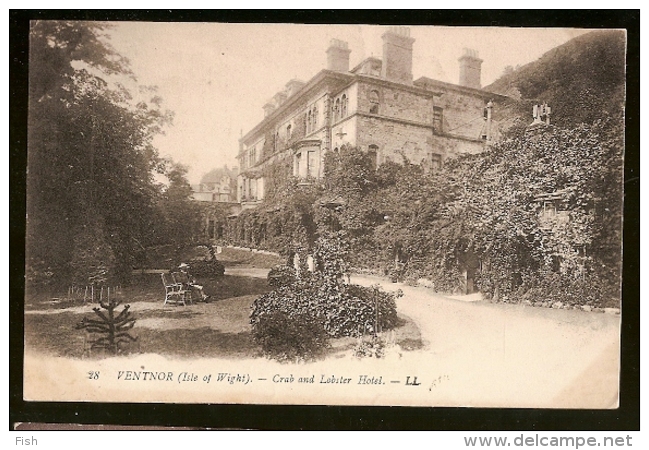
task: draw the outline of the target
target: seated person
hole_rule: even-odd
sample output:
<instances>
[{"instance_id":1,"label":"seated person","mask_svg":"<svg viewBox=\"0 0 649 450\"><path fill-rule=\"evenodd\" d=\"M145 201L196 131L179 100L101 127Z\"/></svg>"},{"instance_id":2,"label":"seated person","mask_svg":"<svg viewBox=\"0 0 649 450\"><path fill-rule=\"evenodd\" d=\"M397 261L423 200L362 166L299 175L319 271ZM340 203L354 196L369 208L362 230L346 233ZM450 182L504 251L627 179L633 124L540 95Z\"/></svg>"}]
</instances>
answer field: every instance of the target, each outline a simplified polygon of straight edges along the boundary
<instances>
[{"instance_id":1,"label":"seated person","mask_svg":"<svg viewBox=\"0 0 649 450\"><path fill-rule=\"evenodd\" d=\"M189 266L183 262L179 267L180 272L175 272L173 275L176 283L181 283L185 289L191 290L192 294L195 290L200 294L203 301L207 301L210 297L204 293L204 289L202 285L197 284L193 277L188 273Z\"/></svg>"}]
</instances>

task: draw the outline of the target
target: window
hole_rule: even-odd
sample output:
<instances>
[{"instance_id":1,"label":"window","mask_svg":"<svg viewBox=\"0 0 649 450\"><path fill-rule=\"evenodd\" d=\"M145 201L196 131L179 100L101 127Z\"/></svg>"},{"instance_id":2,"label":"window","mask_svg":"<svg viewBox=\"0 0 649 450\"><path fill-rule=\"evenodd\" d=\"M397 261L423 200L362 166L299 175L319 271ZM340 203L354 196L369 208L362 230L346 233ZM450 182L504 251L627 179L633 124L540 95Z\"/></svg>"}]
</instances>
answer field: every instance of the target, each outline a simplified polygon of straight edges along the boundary
<instances>
[{"instance_id":1,"label":"window","mask_svg":"<svg viewBox=\"0 0 649 450\"><path fill-rule=\"evenodd\" d=\"M380 99L379 92L375 90L371 90L369 94L369 98L370 106L369 112L372 114L379 114Z\"/></svg>"},{"instance_id":2,"label":"window","mask_svg":"<svg viewBox=\"0 0 649 450\"><path fill-rule=\"evenodd\" d=\"M256 161L256 147L252 147L250 150L249 155L249 165L250 167L254 166L254 165Z\"/></svg>"},{"instance_id":3,"label":"window","mask_svg":"<svg viewBox=\"0 0 649 450\"><path fill-rule=\"evenodd\" d=\"M312 116L313 124L313 128L314 132L317 128L318 126L318 109L316 105L314 105L312 110L313 112Z\"/></svg>"},{"instance_id":4,"label":"window","mask_svg":"<svg viewBox=\"0 0 649 450\"><path fill-rule=\"evenodd\" d=\"M317 170L316 152L314 151L308 151L307 154L307 177L317 177L316 168Z\"/></svg>"},{"instance_id":5,"label":"window","mask_svg":"<svg viewBox=\"0 0 649 450\"><path fill-rule=\"evenodd\" d=\"M250 199L253 200L257 200L257 180L255 179L249 179L250 187L249 186L250 192Z\"/></svg>"},{"instance_id":6,"label":"window","mask_svg":"<svg viewBox=\"0 0 649 450\"><path fill-rule=\"evenodd\" d=\"M291 139L291 125L289 124L286 129L287 142L288 141Z\"/></svg>"},{"instance_id":7,"label":"window","mask_svg":"<svg viewBox=\"0 0 649 450\"><path fill-rule=\"evenodd\" d=\"M435 133L442 133L443 131L443 109L440 107L433 107L433 129Z\"/></svg>"},{"instance_id":8,"label":"window","mask_svg":"<svg viewBox=\"0 0 649 450\"><path fill-rule=\"evenodd\" d=\"M348 99L345 93L342 95L341 108L341 117L345 117L347 116L348 104Z\"/></svg>"},{"instance_id":9,"label":"window","mask_svg":"<svg viewBox=\"0 0 649 450\"><path fill-rule=\"evenodd\" d=\"M279 132L276 132L275 136L274 145L274 152L277 152L279 148Z\"/></svg>"},{"instance_id":10,"label":"window","mask_svg":"<svg viewBox=\"0 0 649 450\"><path fill-rule=\"evenodd\" d=\"M295 161L294 166L294 176L300 176L300 167L301 153L296 153L294 161Z\"/></svg>"},{"instance_id":11,"label":"window","mask_svg":"<svg viewBox=\"0 0 649 450\"><path fill-rule=\"evenodd\" d=\"M441 154L431 153L430 156L431 166L432 170L438 170L442 168L442 156Z\"/></svg>"},{"instance_id":12,"label":"window","mask_svg":"<svg viewBox=\"0 0 649 450\"><path fill-rule=\"evenodd\" d=\"M556 206L554 202L555 201L545 201L543 205L543 217L547 219L549 219L553 218L557 215Z\"/></svg>"},{"instance_id":13,"label":"window","mask_svg":"<svg viewBox=\"0 0 649 450\"><path fill-rule=\"evenodd\" d=\"M368 155L371 157L372 161L373 168L375 169L379 166L378 159L378 146L373 144L368 147Z\"/></svg>"},{"instance_id":14,"label":"window","mask_svg":"<svg viewBox=\"0 0 649 450\"><path fill-rule=\"evenodd\" d=\"M308 111L307 120L307 133L310 133L312 130L312 111L310 110Z\"/></svg>"},{"instance_id":15,"label":"window","mask_svg":"<svg viewBox=\"0 0 649 450\"><path fill-rule=\"evenodd\" d=\"M338 119L340 116L340 98L337 98L335 102L334 111L334 120L338 120Z\"/></svg>"}]
</instances>

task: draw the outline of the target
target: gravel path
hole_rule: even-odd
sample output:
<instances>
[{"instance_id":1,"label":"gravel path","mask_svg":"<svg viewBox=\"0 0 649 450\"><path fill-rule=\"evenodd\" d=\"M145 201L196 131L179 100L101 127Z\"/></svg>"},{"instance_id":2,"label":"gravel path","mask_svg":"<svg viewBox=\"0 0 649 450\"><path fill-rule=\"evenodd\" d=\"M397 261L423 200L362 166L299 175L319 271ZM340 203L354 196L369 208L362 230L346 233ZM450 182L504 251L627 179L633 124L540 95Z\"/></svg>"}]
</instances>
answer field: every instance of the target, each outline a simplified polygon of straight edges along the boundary
<instances>
[{"instance_id":1,"label":"gravel path","mask_svg":"<svg viewBox=\"0 0 649 450\"><path fill-rule=\"evenodd\" d=\"M387 290L401 289L405 295L397 301L398 310L412 318L419 327L425 347L411 356L437 361L437 366L452 374L463 388L463 392L454 392L453 400L472 405L478 398L481 405L508 405L510 401L517 406L573 407L584 408L609 408L617 406L620 345L620 315L480 302L470 295L467 302L434 294L428 289L383 282L377 278L358 276L352 278L352 282L365 285L380 283Z\"/></svg>"}]
</instances>

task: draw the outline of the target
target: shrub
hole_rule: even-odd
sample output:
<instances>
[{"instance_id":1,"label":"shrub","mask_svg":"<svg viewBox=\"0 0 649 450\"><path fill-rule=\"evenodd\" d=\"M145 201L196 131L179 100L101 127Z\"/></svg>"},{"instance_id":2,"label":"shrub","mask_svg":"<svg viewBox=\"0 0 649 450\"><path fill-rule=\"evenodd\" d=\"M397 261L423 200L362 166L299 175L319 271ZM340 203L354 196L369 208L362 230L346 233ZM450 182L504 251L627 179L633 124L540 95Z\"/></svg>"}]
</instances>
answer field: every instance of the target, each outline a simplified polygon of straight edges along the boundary
<instances>
[{"instance_id":1,"label":"shrub","mask_svg":"<svg viewBox=\"0 0 649 450\"><path fill-rule=\"evenodd\" d=\"M276 287L289 286L297 282L297 275L296 271L293 266L283 265L278 265L271 268L267 277L268 283L271 287Z\"/></svg>"},{"instance_id":2,"label":"shrub","mask_svg":"<svg viewBox=\"0 0 649 450\"><path fill-rule=\"evenodd\" d=\"M320 320L308 312L303 311L293 314L289 314L281 310L276 310L260 316L253 327L253 335L255 340L262 348L263 353L267 356L283 361L311 360L316 359L323 353L328 346L328 336Z\"/></svg>"},{"instance_id":3,"label":"shrub","mask_svg":"<svg viewBox=\"0 0 649 450\"><path fill-rule=\"evenodd\" d=\"M225 271L225 266L219 261L215 259L210 260L198 261L193 261L189 263L189 271L193 276L200 277L216 277L223 276Z\"/></svg>"},{"instance_id":4,"label":"shrub","mask_svg":"<svg viewBox=\"0 0 649 450\"><path fill-rule=\"evenodd\" d=\"M395 328L398 324L395 298L402 296L401 290L396 294L383 291L378 286L364 287L356 285L347 286L346 295L341 300L342 307L340 311L344 313L331 322L337 325L340 335L356 335L354 329L360 329L359 334L379 332ZM350 318L346 312L355 311L355 316ZM375 331L375 321L377 329Z\"/></svg>"},{"instance_id":5,"label":"shrub","mask_svg":"<svg viewBox=\"0 0 649 450\"><path fill-rule=\"evenodd\" d=\"M592 307L619 307L619 288L593 275L577 278L571 277L557 273L548 273L541 277L529 277L522 285L514 297L518 301L528 301L532 303L540 302L549 305L559 302L567 306L579 306L588 305Z\"/></svg>"},{"instance_id":6,"label":"shrub","mask_svg":"<svg viewBox=\"0 0 649 450\"><path fill-rule=\"evenodd\" d=\"M307 275L294 283L282 286L275 290L256 299L252 306L251 321L253 332L257 333L258 324L263 317L278 311L287 315L290 319L298 321L308 317L316 318L326 333L331 337L358 336L394 328L398 323L395 298L399 295L383 291L376 287L365 287L327 283L313 275Z\"/></svg>"}]
</instances>

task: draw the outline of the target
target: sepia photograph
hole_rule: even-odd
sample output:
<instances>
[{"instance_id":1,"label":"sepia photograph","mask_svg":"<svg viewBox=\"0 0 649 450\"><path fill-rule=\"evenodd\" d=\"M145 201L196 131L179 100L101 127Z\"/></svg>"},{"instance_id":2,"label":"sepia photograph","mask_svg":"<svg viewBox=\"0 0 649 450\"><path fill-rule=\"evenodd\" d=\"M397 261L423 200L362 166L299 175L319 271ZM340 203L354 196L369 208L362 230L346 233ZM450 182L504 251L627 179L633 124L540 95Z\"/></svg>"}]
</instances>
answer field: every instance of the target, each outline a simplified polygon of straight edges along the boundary
<instances>
[{"instance_id":1,"label":"sepia photograph","mask_svg":"<svg viewBox=\"0 0 649 450\"><path fill-rule=\"evenodd\" d=\"M616 410L620 405L627 30L615 28L540 27L60 20L36 19L29 21L23 378L23 401L42 402L368 406Z\"/></svg>"}]
</instances>

